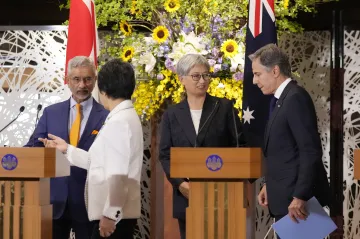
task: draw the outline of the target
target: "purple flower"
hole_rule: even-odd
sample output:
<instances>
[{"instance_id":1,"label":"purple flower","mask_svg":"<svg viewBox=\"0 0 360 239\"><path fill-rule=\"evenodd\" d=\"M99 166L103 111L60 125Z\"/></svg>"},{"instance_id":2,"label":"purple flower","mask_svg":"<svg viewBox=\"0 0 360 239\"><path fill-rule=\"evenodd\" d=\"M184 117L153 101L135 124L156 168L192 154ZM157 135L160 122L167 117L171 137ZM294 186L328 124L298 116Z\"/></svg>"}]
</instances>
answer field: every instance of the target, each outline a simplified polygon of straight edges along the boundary
<instances>
[{"instance_id":1,"label":"purple flower","mask_svg":"<svg viewBox=\"0 0 360 239\"><path fill-rule=\"evenodd\" d=\"M194 26L192 22L186 17L184 19L180 20L180 26L182 31L187 34L194 30ZM178 25L178 23L176 19L175 22L174 21L173 25Z\"/></svg>"},{"instance_id":2,"label":"purple flower","mask_svg":"<svg viewBox=\"0 0 360 239\"><path fill-rule=\"evenodd\" d=\"M215 25L213 26L212 27L212 31L217 33L219 29L220 28L216 25Z\"/></svg>"},{"instance_id":3,"label":"purple flower","mask_svg":"<svg viewBox=\"0 0 360 239\"><path fill-rule=\"evenodd\" d=\"M211 68L212 67L216 64L216 61L213 59L209 59L208 61Z\"/></svg>"},{"instance_id":4,"label":"purple flower","mask_svg":"<svg viewBox=\"0 0 360 239\"><path fill-rule=\"evenodd\" d=\"M221 17L218 15L214 18L214 22L217 23L221 23L222 21Z\"/></svg>"},{"instance_id":5,"label":"purple flower","mask_svg":"<svg viewBox=\"0 0 360 239\"><path fill-rule=\"evenodd\" d=\"M157 75L157 80L163 80L164 79L164 75L160 73L158 74Z\"/></svg>"},{"instance_id":6,"label":"purple flower","mask_svg":"<svg viewBox=\"0 0 360 239\"><path fill-rule=\"evenodd\" d=\"M173 63L171 59L169 58L168 57L165 61L165 67L169 69L171 67L173 67Z\"/></svg>"},{"instance_id":7,"label":"purple flower","mask_svg":"<svg viewBox=\"0 0 360 239\"><path fill-rule=\"evenodd\" d=\"M169 52L170 49L169 46L165 45L164 48L164 52Z\"/></svg>"},{"instance_id":8,"label":"purple flower","mask_svg":"<svg viewBox=\"0 0 360 239\"><path fill-rule=\"evenodd\" d=\"M195 29L194 28L193 26L188 26L190 27L183 27L182 29L185 34L188 34Z\"/></svg>"},{"instance_id":9,"label":"purple flower","mask_svg":"<svg viewBox=\"0 0 360 239\"><path fill-rule=\"evenodd\" d=\"M174 65L170 58L167 58L165 61L165 67L169 70L173 72L177 71L176 70Z\"/></svg>"},{"instance_id":10,"label":"purple flower","mask_svg":"<svg viewBox=\"0 0 360 239\"><path fill-rule=\"evenodd\" d=\"M229 67L230 66L226 63L222 64L221 70L222 69L223 70L227 70Z\"/></svg>"},{"instance_id":11,"label":"purple flower","mask_svg":"<svg viewBox=\"0 0 360 239\"><path fill-rule=\"evenodd\" d=\"M217 57L220 51L218 50L220 49L214 48L212 51L213 56Z\"/></svg>"},{"instance_id":12,"label":"purple flower","mask_svg":"<svg viewBox=\"0 0 360 239\"><path fill-rule=\"evenodd\" d=\"M233 74L233 79L237 81L242 80L243 80L244 74L241 72L235 72L237 73Z\"/></svg>"},{"instance_id":13,"label":"purple flower","mask_svg":"<svg viewBox=\"0 0 360 239\"><path fill-rule=\"evenodd\" d=\"M214 67L214 73L216 73L221 70L221 64L215 64Z\"/></svg>"}]
</instances>

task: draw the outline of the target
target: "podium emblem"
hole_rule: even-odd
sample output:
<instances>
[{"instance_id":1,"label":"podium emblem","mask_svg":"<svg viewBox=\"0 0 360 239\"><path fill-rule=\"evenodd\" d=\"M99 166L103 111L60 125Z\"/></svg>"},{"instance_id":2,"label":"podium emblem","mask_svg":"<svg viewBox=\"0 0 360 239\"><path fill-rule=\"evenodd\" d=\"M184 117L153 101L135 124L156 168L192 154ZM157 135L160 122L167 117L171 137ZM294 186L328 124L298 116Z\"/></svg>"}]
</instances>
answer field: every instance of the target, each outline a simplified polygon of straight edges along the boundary
<instances>
[{"instance_id":1,"label":"podium emblem","mask_svg":"<svg viewBox=\"0 0 360 239\"><path fill-rule=\"evenodd\" d=\"M206 164L207 168L211 171L217 171L221 169L223 165L223 161L221 157L217 155L210 155L206 160Z\"/></svg>"},{"instance_id":2,"label":"podium emblem","mask_svg":"<svg viewBox=\"0 0 360 239\"><path fill-rule=\"evenodd\" d=\"M12 154L7 154L2 158L1 162L2 166L5 170L13 170L17 167L18 163L18 160L16 156Z\"/></svg>"}]
</instances>

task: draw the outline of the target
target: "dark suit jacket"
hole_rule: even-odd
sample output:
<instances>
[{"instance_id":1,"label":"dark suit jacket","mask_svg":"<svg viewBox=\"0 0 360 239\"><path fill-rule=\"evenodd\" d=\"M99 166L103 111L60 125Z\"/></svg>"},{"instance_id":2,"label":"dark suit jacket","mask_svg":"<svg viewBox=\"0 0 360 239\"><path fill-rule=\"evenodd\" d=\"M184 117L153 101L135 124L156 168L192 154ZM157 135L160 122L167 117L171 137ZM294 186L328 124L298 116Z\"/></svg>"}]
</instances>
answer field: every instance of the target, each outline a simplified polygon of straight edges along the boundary
<instances>
[{"instance_id":1,"label":"dark suit jacket","mask_svg":"<svg viewBox=\"0 0 360 239\"><path fill-rule=\"evenodd\" d=\"M290 82L283 91L269 119L265 132L264 146L265 166L265 175L269 207L270 213L275 216L282 216L288 214L288 207L293 199L295 197L303 200L307 200L315 196L323 206L328 205L330 196L330 190L325 169L322 162L322 151L321 142L317 126L317 119L314 105L310 96L305 90L294 82Z\"/></svg>"},{"instance_id":2,"label":"dark suit jacket","mask_svg":"<svg viewBox=\"0 0 360 239\"><path fill-rule=\"evenodd\" d=\"M235 117L238 135L238 141L240 145L244 145L241 123L237 115L238 113L234 108L230 100L213 97L207 94L203 107L199 128L198 137L196 134L187 100L184 101L168 109L163 115L161 126L161 135L159 149L159 158L162 164L165 173L168 179L173 186L173 217L185 220L185 210L188 205L188 200L179 192L179 185L187 179L180 178L170 178L170 147L236 147L237 143L234 119Z\"/></svg>"},{"instance_id":3,"label":"dark suit jacket","mask_svg":"<svg viewBox=\"0 0 360 239\"><path fill-rule=\"evenodd\" d=\"M51 204L53 204L53 218L58 219L63 215L66 205L67 200L71 219L81 222L87 222L88 218L85 205L84 192L87 171L85 170L71 165L70 177L51 178L50 184L51 196ZM55 104L45 108L43 113L33 134L29 141L24 147L43 147L43 143L37 140L40 138L47 138L48 133L50 133L60 137L69 143L69 133L68 126L70 106L70 98L69 100ZM93 129L99 131L103 124L109 112L101 105L94 100L93 102L93 106L83 133L80 139L77 147L87 151L92 144L96 136L92 134Z\"/></svg>"}]
</instances>

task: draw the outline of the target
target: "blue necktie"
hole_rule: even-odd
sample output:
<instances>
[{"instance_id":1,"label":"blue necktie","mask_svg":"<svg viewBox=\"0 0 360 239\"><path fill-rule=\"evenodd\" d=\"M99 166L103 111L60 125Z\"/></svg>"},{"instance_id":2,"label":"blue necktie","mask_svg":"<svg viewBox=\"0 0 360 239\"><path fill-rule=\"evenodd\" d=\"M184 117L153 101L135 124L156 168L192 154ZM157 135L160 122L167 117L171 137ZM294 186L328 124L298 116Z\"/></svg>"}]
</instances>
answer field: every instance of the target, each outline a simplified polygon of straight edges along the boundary
<instances>
[{"instance_id":1,"label":"blue necktie","mask_svg":"<svg viewBox=\"0 0 360 239\"><path fill-rule=\"evenodd\" d=\"M269 116L269 118L271 114L275 108L277 100L278 100L274 95L271 99L270 103Z\"/></svg>"}]
</instances>

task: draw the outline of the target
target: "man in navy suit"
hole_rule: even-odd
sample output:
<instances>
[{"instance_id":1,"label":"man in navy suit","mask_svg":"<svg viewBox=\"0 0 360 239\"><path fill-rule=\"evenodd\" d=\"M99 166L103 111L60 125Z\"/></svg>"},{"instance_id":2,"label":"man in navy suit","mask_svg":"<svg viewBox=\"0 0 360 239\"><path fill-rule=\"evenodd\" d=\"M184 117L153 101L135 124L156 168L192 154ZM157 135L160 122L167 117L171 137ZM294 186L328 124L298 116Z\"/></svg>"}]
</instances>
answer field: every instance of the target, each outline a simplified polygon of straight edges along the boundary
<instances>
[{"instance_id":1,"label":"man in navy suit","mask_svg":"<svg viewBox=\"0 0 360 239\"><path fill-rule=\"evenodd\" d=\"M253 81L265 95L273 95L270 106L270 116L265 131L263 151L265 158L265 178L266 182L258 196L258 201L261 206L267 207L277 221L288 214L293 221L304 220L308 215L306 208L306 201L313 197L317 198L321 205L329 205L330 190L325 169L322 162L322 149L320 137L318 131L316 111L311 98L307 91L291 79L291 66L287 55L274 44L268 44L249 56L252 61L252 67L254 76Z\"/></svg>"},{"instance_id":2,"label":"man in navy suit","mask_svg":"<svg viewBox=\"0 0 360 239\"><path fill-rule=\"evenodd\" d=\"M70 130L76 121L81 124L78 128L78 137L76 141L76 147L86 150L90 148L98 132L102 126L109 112L101 105L94 100L91 95L96 83L97 71L94 63L90 58L82 56L77 56L70 60L68 64L68 69L67 82L73 97L65 101L46 107L35 130L26 147L43 147L43 143L37 140L40 138L46 138L49 133L60 137L70 143ZM50 183L51 195L51 203L53 206L53 239L69 239L71 227L75 234L76 239L90 239L93 228L93 224L89 221L85 204L84 195L85 182L87 174L86 170L71 165L70 177L52 178Z\"/></svg>"}]
</instances>

